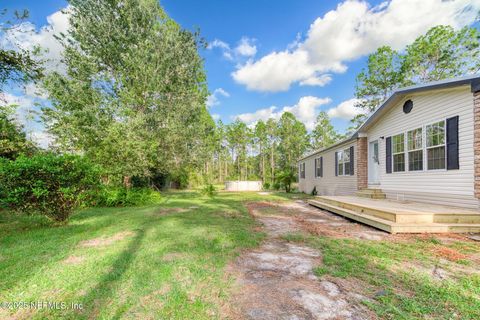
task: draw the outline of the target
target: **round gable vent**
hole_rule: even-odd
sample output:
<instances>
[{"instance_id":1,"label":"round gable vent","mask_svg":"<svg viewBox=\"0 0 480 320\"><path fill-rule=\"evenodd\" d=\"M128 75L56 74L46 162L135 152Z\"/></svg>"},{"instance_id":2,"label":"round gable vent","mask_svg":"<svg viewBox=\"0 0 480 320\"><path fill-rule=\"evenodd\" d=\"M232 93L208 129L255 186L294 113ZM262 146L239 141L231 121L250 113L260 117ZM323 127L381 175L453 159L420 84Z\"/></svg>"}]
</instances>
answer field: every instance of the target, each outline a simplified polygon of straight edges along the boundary
<instances>
[{"instance_id":1,"label":"round gable vent","mask_svg":"<svg viewBox=\"0 0 480 320\"><path fill-rule=\"evenodd\" d=\"M413 102L412 100L408 100L404 103L403 108L403 112L406 114L410 113L413 107Z\"/></svg>"}]
</instances>

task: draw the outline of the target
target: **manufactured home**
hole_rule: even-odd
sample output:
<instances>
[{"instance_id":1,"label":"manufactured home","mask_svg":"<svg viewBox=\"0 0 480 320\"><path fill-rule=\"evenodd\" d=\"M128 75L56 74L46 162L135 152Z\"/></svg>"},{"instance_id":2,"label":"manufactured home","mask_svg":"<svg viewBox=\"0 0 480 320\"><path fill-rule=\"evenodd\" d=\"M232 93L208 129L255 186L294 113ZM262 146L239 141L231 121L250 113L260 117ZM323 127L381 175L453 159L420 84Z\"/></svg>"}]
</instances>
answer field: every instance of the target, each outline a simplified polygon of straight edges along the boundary
<instances>
[{"instance_id":1,"label":"manufactured home","mask_svg":"<svg viewBox=\"0 0 480 320\"><path fill-rule=\"evenodd\" d=\"M340 207L342 203L336 200L358 202L365 207L377 205L398 206L403 203L405 212L412 212L415 203L425 203L429 206L416 205L423 208L430 207L431 211L448 213L453 210L465 212L473 217L470 222L477 222L475 215L479 217L480 195L480 76L476 75L424 84L400 89L393 93L367 120L351 137L325 149L316 151L299 159L299 190L309 194L315 190L318 196L331 206ZM384 198L388 199L381 201L371 201ZM363 198L352 197L356 195Z\"/></svg>"}]
</instances>

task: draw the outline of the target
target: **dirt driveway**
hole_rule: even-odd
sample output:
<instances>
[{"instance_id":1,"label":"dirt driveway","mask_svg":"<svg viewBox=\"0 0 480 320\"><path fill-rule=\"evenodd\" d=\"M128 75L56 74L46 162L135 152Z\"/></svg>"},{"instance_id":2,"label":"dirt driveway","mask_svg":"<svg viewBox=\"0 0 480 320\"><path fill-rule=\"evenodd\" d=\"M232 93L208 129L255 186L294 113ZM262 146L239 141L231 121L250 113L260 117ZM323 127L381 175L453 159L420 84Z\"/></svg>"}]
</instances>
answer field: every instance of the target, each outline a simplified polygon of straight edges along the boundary
<instances>
[{"instance_id":1,"label":"dirt driveway","mask_svg":"<svg viewBox=\"0 0 480 320\"><path fill-rule=\"evenodd\" d=\"M328 277L317 278L312 269L321 264L321 253L306 246L291 243L283 239L282 236L308 228L319 228L315 232L332 236L361 238L373 240L381 240L389 234L350 221L325 211L314 208L301 201L287 203L276 204L270 203L252 203L248 205L249 212L263 225L263 231L268 235L260 247L242 254L228 270L237 278L236 293L231 302L232 308L229 312L233 318L246 319L373 319L377 318L361 302L369 299L359 293L354 282Z\"/></svg>"}]
</instances>

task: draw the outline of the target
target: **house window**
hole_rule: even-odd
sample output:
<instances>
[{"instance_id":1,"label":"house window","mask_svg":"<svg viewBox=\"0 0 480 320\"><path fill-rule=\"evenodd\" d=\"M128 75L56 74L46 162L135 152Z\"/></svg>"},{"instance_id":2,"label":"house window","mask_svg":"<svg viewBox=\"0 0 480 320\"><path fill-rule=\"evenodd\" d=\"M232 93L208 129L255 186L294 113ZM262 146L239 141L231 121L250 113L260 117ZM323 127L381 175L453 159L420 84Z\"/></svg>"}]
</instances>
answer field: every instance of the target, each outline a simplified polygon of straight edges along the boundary
<instances>
[{"instance_id":1,"label":"house window","mask_svg":"<svg viewBox=\"0 0 480 320\"><path fill-rule=\"evenodd\" d=\"M315 177L321 177L322 175L322 157L315 159Z\"/></svg>"},{"instance_id":2,"label":"house window","mask_svg":"<svg viewBox=\"0 0 480 320\"><path fill-rule=\"evenodd\" d=\"M408 171L419 171L423 170L423 132L422 128L418 128L407 132L407 138L408 160Z\"/></svg>"},{"instance_id":3,"label":"house window","mask_svg":"<svg viewBox=\"0 0 480 320\"><path fill-rule=\"evenodd\" d=\"M338 175L340 176L345 175L350 175L350 149L346 149L341 151L337 152L338 162Z\"/></svg>"},{"instance_id":4,"label":"house window","mask_svg":"<svg viewBox=\"0 0 480 320\"><path fill-rule=\"evenodd\" d=\"M301 179L305 179L305 162L301 163L299 167L300 173L300 177Z\"/></svg>"},{"instance_id":5,"label":"house window","mask_svg":"<svg viewBox=\"0 0 480 320\"><path fill-rule=\"evenodd\" d=\"M426 138L427 156L428 170L445 169L446 160L445 151L445 121L441 121L436 123L426 126Z\"/></svg>"},{"instance_id":6,"label":"house window","mask_svg":"<svg viewBox=\"0 0 480 320\"><path fill-rule=\"evenodd\" d=\"M404 134L402 133L403 134L396 135L392 137L392 143L393 165L393 171L396 172L401 172L405 171L405 147Z\"/></svg>"}]
</instances>

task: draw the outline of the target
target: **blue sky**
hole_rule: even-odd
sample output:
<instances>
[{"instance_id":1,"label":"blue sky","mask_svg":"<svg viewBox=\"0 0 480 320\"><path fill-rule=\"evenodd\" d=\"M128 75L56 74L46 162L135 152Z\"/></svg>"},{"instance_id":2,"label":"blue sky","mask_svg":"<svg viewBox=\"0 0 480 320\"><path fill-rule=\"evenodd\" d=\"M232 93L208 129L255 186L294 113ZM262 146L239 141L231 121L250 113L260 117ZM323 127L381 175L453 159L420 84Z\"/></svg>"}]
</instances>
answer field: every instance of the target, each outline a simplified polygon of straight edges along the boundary
<instances>
[{"instance_id":1,"label":"blue sky","mask_svg":"<svg viewBox=\"0 0 480 320\"><path fill-rule=\"evenodd\" d=\"M209 100L210 113L228 123L237 117L252 125L256 120L280 116L283 111L292 112L311 129L315 116L321 110L328 111L337 130L344 131L348 124L348 119L356 113L353 97L356 74L365 66L366 56L384 43L401 50L416 37L436 24L450 24L456 28L472 24L480 7L480 0L464 0L444 1L438 0L347 1L323 1L291 0L271 1L262 0L228 1L165 0L160 3L170 16L184 28L192 30L199 28L202 36L211 44L200 52L205 60L209 89L213 95ZM66 2L59 0L17 0L6 2L9 9L28 8L31 14L30 20L37 35L24 40L24 44L37 43L52 48L51 54L54 58L61 54L61 49L54 44L50 34L68 27L66 21L58 11L66 6ZM25 105L35 100L31 94L23 95L16 90L13 94ZM42 130L38 124L29 124L36 130ZM47 25L54 29L40 29Z\"/></svg>"}]
</instances>

